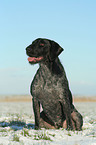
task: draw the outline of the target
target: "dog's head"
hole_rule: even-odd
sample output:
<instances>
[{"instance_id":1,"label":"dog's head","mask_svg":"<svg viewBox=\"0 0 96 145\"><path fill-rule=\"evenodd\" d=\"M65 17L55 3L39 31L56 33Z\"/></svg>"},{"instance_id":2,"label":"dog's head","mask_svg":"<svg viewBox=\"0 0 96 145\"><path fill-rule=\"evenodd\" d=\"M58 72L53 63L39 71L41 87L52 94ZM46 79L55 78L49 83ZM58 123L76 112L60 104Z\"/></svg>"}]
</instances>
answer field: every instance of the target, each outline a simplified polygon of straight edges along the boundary
<instances>
[{"instance_id":1,"label":"dog's head","mask_svg":"<svg viewBox=\"0 0 96 145\"><path fill-rule=\"evenodd\" d=\"M30 45L26 48L26 52L29 57L28 56L28 61L32 64L43 62L47 60L52 61L57 57L58 57L58 55L63 51L63 47L62 49L59 44L51 40L39 38L37 39L34 41L33 41L31 45Z\"/></svg>"}]
</instances>

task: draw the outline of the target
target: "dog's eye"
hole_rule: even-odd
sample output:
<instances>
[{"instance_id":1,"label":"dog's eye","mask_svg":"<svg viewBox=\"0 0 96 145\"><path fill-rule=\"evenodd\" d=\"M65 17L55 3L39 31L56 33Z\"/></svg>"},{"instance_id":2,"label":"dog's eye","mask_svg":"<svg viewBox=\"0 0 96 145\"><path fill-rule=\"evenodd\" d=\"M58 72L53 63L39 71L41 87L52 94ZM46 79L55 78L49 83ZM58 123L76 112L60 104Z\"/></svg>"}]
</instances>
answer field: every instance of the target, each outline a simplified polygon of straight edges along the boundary
<instances>
[{"instance_id":1,"label":"dog's eye","mask_svg":"<svg viewBox=\"0 0 96 145\"><path fill-rule=\"evenodd\" d=\"M44 43L40 43L40 46L44 46Z\"/></svg>"}]
</instances>

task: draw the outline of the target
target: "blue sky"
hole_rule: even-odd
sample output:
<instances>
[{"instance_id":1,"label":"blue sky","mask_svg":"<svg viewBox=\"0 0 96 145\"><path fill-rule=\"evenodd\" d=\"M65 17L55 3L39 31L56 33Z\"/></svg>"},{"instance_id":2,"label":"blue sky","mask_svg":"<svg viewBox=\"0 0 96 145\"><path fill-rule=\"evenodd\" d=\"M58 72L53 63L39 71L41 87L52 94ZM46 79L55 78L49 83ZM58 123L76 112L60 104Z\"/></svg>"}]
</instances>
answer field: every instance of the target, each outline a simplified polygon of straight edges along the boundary
<instances>
[{"instance_id":1,"label":"blue sky","mask_svg":"<svg viewBox=\"0 0 96 145\"><path fill-rule=\"evenodd\" d=\"M10 0L5 0L0 2L0 94L29 94L29 87L32 80L37 69L38 69L38 65L32 66L28 64L25 48L35 39L39 37L51 39L59 43L64 49L63 53L59 57L65 69L69 82L71 90L73 94L78 95L92 96L96 95L96 1L94 0L52 0L44 1L46 0L15 0L17 1Z\"/></svg>"}]
</instances>

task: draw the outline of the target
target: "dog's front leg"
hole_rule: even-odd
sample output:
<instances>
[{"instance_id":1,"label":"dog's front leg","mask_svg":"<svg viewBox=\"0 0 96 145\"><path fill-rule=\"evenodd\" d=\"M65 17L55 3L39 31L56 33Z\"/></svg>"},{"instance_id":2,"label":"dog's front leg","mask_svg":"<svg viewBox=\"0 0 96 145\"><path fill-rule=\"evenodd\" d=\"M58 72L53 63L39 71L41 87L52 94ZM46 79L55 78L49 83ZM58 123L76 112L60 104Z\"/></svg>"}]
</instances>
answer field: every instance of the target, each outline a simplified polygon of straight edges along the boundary
<instances>
[{"instance_id":1,"label":"dog's front leg","mask_svg":"<svg viewBox=\"0 0 96 145\"><path fill-rule=\"evenodd\" d=\"M73 127L71 117L71 109L70 104L68 100L63 99L62 102L63 112L66 118L67 128L69 130L73 130Z\"/></svg>"},{"instance_id":2,"label":"dog's front leg","mask_svg":"<svg viewBox=\"0 0 96 145\"><path fill-rule=\"evenodd\" d=\"M35 120L35 129L39 129L40 127L40 102L35 98L37 97L33 97L33 107Z\"/></svg>"}]
</instances>

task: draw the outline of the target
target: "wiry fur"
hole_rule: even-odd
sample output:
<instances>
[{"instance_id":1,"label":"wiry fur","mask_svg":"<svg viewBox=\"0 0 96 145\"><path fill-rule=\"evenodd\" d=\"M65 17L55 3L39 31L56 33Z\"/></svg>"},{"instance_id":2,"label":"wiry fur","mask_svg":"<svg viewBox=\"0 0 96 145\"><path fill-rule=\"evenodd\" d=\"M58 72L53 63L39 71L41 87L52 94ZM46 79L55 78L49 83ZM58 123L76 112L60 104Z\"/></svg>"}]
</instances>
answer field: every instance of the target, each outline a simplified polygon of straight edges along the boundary
<instances>
[{"instance_id":1,"label":"wiry fur","mask_svg":"<svg viewBox=\"0 0 96 145\"><path fill-rule=\"evenodd\" d=\"M43 39L39 38L40 39L37 39L30 45L26 48L27 55L31 57L35 57L36 58L40 57L44 58L39 60L41 61L29 62L33 64L35 63L39 63L39 67L40 66L32 82L30 90L33 97L33 107L35 118L35 128L37 129L42 127L49 128L58 128L62 127L73 130L81 130L82 128L83 123L83 119L81 115L76 109L73 104L72 100L72 96L71 92L69 88L67 77L63 67L58 57L58 55L64 50L55 42L47 39ZM43 110L40 114L40 104L42 105Z\"/></svg>"}]
</instances>

